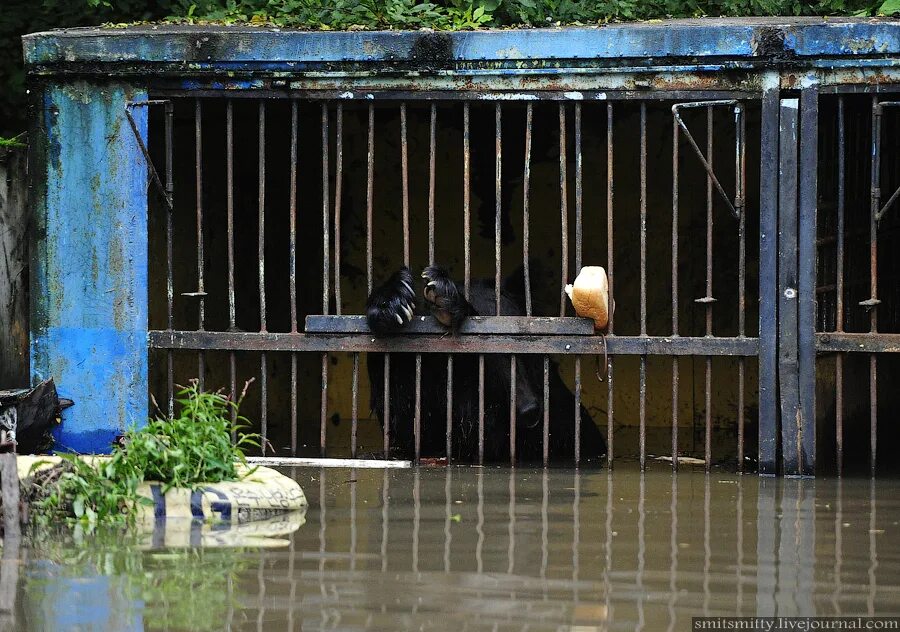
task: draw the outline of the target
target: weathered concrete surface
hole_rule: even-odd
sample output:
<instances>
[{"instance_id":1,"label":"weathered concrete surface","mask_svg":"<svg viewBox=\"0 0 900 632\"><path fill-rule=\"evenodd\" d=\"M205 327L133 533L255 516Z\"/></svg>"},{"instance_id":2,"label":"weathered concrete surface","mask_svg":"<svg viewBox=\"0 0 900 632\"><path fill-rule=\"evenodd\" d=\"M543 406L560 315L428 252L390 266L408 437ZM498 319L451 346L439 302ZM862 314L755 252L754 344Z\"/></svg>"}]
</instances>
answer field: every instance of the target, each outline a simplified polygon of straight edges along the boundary
<instances>
[{"instance_id":1,"label":"weathered concrete surface","mask_svg":"<svg viewBox=\"0 0 900 632\"><path fill-rule=\"evenodd\" d=\"M28 283L27 212L27 160L25 147L0 148L0 389L24 386L28 383L28 315L27 292Z\"/></svg>"},{"instance_id":2,"label":"weathered concrete surface","mask_svg":"<svg viewBox=\"0 0 900 632\"><path fill-rule=\"evenodd\" d=\"M117 29L87 28L38 33L24 37L26 64L59 64L68 62L213 63L265 63L292 62L299 68L311 63L411 61L435 66L460 61L510 62L533 62L537 60L667 59L686 58L733 58L780 59L802 57L881 55L900 51L900 24L890 19L758 18L732 18L613 24L601 27L489 30L437 33L418 31L309 32L271 27L151 25Z\"/></svg>"},{"instance_id":3,"label":"weathered concrete surface","mask_svg":"<svg viewBox=\"0 0 900 632\"><path fill-rule=\"evenodd\" d=\"M34 246L32 250L31 369L33 383L53 376L59 387L60 395L74 400L76 405L64 412L62 425L57 433L58 447L83 452L106 452L114 436L126 427L145 423L147 406L147 230L146 164L123 114L128 100L146 98L141 89L112 84L98 86L75 81L64 86L52 85L45 87L37 162L40 167L35 208ZM146 135L146 112L134 113L140 131Z\"/></svg>"}]
</instances>

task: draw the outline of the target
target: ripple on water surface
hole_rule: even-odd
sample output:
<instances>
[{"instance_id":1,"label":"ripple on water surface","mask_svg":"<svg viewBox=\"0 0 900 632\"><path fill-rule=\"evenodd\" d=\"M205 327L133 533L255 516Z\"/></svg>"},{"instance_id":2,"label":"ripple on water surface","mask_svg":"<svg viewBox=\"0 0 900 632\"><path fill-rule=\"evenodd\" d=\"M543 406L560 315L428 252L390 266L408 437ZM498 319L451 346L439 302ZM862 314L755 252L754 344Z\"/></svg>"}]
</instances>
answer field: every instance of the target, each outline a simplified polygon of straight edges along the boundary
<instances>
[{"instance_id":1,"label":"ripple on water surface","mask_svg":"<svg viewBox=\"0 0 900 632\"><path fill-rule=\"evenodd\" d=\"M399 470L298 468L287 470L301 483L311 504L304 521L279 548L257 548L243 540L241 548L134 548L91 539L24 551L18 586L16 629L50 630L227 629L237 630L362 629L492 630L597 629L688 630L694 616L886 615L900 613L900 483L894 480L770 479L721 473L651 471L643 475L626 465L615 470L557 470L458 467Z\"/></svg>"}]
</instances>

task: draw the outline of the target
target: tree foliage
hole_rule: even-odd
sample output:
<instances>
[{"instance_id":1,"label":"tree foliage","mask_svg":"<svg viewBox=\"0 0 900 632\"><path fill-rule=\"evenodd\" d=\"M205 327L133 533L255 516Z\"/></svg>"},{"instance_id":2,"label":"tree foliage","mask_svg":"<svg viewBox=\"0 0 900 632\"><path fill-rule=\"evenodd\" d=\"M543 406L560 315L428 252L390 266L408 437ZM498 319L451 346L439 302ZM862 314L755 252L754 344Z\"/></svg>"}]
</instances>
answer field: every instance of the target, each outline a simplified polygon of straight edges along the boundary
<instances>
[{"instance_id":1,"label":"tree foliage","mask_svg":"<svg viewBox=\"0 0 900 632\"><path fill-rule=\"evenodd\" d=\"M900 0L193 0L5 0L0 15L0 136L17 133L25 128L27 117L20 36L24 34L54 28L164 20L186 23L251 23L320 30L355 29L409 29L426 28L455 30L495 27L528 27L567 24L594 24L616 21L713 16L792 15L889 15L900 12Z\"/></svg>"}]
</instances>

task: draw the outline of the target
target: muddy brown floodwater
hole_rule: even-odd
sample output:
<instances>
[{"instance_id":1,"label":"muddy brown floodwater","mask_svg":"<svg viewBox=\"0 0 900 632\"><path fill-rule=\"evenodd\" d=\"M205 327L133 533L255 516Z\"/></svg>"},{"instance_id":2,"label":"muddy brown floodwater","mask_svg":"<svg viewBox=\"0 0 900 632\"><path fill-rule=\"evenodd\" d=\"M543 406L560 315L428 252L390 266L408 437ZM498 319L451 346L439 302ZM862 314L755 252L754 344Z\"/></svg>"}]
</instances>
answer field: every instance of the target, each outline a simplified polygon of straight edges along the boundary
<instances>
[{"instance_id":1,"label":"muddy brown floodwater","mask_svg":"<svg viewBox=\"0 0 900 632\"><path fill-rule=\"evenodd\" d=\"M133 547L120 538L85 537L24 547L18 583L14 630L139 630L143 629L274 630L689 630L695 616L892 615L900 614L900 482L894 480L776 479L722 472L681 471L676 477L665 467L642 474L633 466L617 464L616 471L470 467L426 468L404 470L301 468L286 470L301 483L311 503L304 523L278 547L176 548L158 540L148 548Z\"/></svg>"}]
</instances>

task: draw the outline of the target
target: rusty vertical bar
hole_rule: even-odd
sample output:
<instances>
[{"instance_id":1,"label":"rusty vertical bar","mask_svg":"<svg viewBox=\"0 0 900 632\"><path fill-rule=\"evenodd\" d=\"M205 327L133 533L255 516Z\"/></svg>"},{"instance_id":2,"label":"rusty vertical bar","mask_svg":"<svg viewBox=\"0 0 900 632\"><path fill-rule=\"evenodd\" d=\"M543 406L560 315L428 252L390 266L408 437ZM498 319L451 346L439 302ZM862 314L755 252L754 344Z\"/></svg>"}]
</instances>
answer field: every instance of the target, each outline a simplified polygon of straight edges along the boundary
<instances>
[{"instance_id":1,"label":"rusty vertical bar","mask_svg":"<svg viewBox=\"0 0 900 632\"><path fill-rule=\"evenodd\" d=\"M265 182L266 175L265 152L265 134L266 116L265 101L260 99L258 107L258 245L258 272L260 307L260 332L267 332L266 311L265 276L265 197L266 193Z\"/></svg>"},{"instance_id":2,"label":"rusty vertical bar","mask_svg":"<svg viewBox=\"0 0 900 632\"><path fill-rule=\"evenodd\" d=\"M259 216L259 229L257 245L257 253L259 269L259 331L266 332L266 102L260 99L259 106L259 188L258 192ZM260 397L259 404L260 446L264 455L266 452L269 426L268 421L268 373L265 351L259 355L259 375Z\"/></svg>"},{"instance_id":3,"label":"rusty vertical bar","mask_svg":"<svg viewBox=\"0 0 900 632\"><path fill-rule=\"evenodd\" d=\"M298 131L298 104L297 100L291 100L291 130L289 212L289 292L291 327L291 334L298 333L297 324L296 269L296 223L297 207L296 203L297 189ZM297 392L298 358L297 353L291 353L291 455L296 457L296 452L298 436L298 407Z\"/></svg>"},{"instance_id":4,"label":"rusty vertical bar","mask_svg":"<svg viewBox=\"0 0 900 632\"><path fill-rule=\"evenodd\" d=\"M712 336L712 277L713 255L713 187L712 178L707 172L707 202L706 249L706 294L703 300L705 311L705 335L708 337ZM708 472L711 465L711 436L712 428L711 405L711 380L712 356L707 355L705 359L705 389L704 393L705 413L705 430L704 455L705 467ZM713 153L714 142L713 129L713 107L707 107L707 150L706 155L707 163L712 167L714 158Z\"/></svg>"},{"instance_id":5,"label":"rusty vertical bar","mask_svg":"<svg viewBox=\"0 0 900 632\"><path fill-rule=\"evenodd\" d=\"M583 225L583 166L582 143L582 108L580 102L576 102L574 108L575 173L575 272L576 276L582 267Z\"/></svg>"},{"instance_id":6,"label":"rusty vertical bar","mask_svg":"<svg viewBox=\"0 0 900 632\"><path fill-rule=\"evenodd\" d=\"M374 159L375 145L374 128L375 124L374 105L370 103L368 107L367 165L366 230L367 243L366 248L367 290L367 296L371 294L373 289L373 219L374 197Z\"/></svg>"},{"instance_id":7,"label":"rusty vertical bar","mask_svg":"<svg viewBox=\"0 0 900 632\"><path fill-rule=\"evenodd\" d=\"M410 260L409 214L408 161L407 114L407 106L404 101L400 106L401 140L401 166L403 238L404 266L410 266Z\"/></svg>"},{"instance_id":8,"label":"rusty vertical bar","mask_svg":"<svg viewBox=\"0 0 900 632\"><path fill-rule=\"evenodd\" d=\"M383 389L384 393L383 400L383 446L384 458L389 458L390 438L390 425L391 421L390 412L390 354L385 354L383 359L384 365L384 378Z\"/></svg>"},{"instance_id":9,"label":"rusty vertical bar","mask_svg":"<svg viewBox=\"0 0 900 632\"><path fill-rule=\"evenodd\" d=\"M614 152L613 148L614 132L614 107L612 102L607 102L607 137L606 141L607 157L607 260L608 286L610 304L614 304L614 293L613 288L614 282L613 213L614 191ZM608 397L607 408L607 459L608 467L612 468L614 459L614 399L613 376L613 358L609 356L607 362L607 393ZM609 310L608 335L613 336L614 310Z\"/></svg>"},{"instance_id":10,"label":"rusty vertical bar","mask_svg":"<svg viewBox=\"0 0 900 632\"><path fill-rule=\"evenodd\" d=\"M679 154L680 130L677 120L673 115L672 182L672 217L671 258L672 308L671 322L672 326L672 336L676 338L679 334L679 272L678 268L679 236L679 168L680 158ZM671 437L672 467L675 472L678 468L678 429L679 383L680 379L678 357L672 355L672 424Z\"/></svg>"},{"instance_id":11,"label":"rusty vertical bar","mask_svg":"<svg viewBox=\"0 0 900 632\"><path fill-rule=\"evenodd\" d=\"M479 465L483 464L484 448L485 407L484 395L485 367L485 363L484 354L479 355L478 370L478 459Z\"/></svg>"},{"instance_id":12,"label":"rusty vertical bar","mask_svg":"<svg viewBox=\"0 0 900 632\"><path fill-rule=\"evenodd\" d=\"M413 427L415 460L417 464L420 459L421 433L421 380L422 358L421 354L417 353L415 357L415 391L414 414L414 423Z\"/></svg>"},{"instance_id":13,"label":"rusty vertical bar","mask_svg":"<svg viewBox=\"0 0 900 632\"><path fill-rule=\"evenodd\" d=\"M640 107L640 252L640 336L647 337L647 267L646 238L647 216L647 121L646 102L642 101ZM640 357L639 374L639 431L640 467L643 471L646 466L646 392L647 386L646 373L647 355L643 353Z\"/></svg>"},{"instance_id":14,"label":"rusty vertical bar","mask_svg":"<svg viewBox=\"0 0 900 632\"><path fill-rule=\"evenodd\" d=\"M323 232L323 285L322 306L323 314L329 314L330 289L329 285L330 273L330 211L329 194L330 190L329 177L329 133L328 106L324 101L321 106L322 179L322 210Z\"/></svg>"},{"instance_id":15,"label":"rusty vertical bar","mask_svg":"<svg viewBox=\"0 0 900 632\"><path fill-rule=\"evenodd\" d=\"M351 458L356 458L357 454L358 413L358 393L359 371L359 353L355 351L352 355L353 362L352 377L352 407L351 430Z\"/></svg>"},{"instance_id":16,"label":"rusty vertical bar","mask_svg":"<svg viewBox=\"0 0 900 632\"><path fill-rule=\"evenodd\" d=\"M327 102L322 102L321 107L322 178L322 210L323 232L323 280L322 313L327 315L329 311L330 293L330 241L331 237L330 222L329 139L329 115ZM320 407L320 453L323 458L326 452L327 396L328 388L328 353L324 351L321 355L321 384Z\"/></svg>"},{"instance_id":17,"label":"rusty vertical bar","mask_svg":"<svg viewBox=\"0 0 900 632\"><path fill-rule=\"evenodd\" d=\"M236 331L236 309L234 271L234 189L233 170L234 166L233 141L233 102L229 98L226 102L226 207L227 239L227 285L229 317L229 331ZM234 351L229 351L230 397L234 403L237 397L236 386L236 356ZM232 439L236 441L236 427L237 410L233 406L231 410L232 432Z\"/></svg>"},{"instance_id":18,"label":"rusty vertical bar","mask_svg":"<svg viewBox=\"0 0 900 632\"><path fill-rule=\"evenodd\" d=\"M335 171L334 204L334 265L333 269L334 275L335 315L341 315L342 311L341 280L341 225L343 170L343 103L338 101L336 109Z\"/></svg>"},{"instance_id":19,"label":"rusty vertical bar","mask_svg":"<svg viewBox=\"0 0 900 632\"><path fill-rule=\"evenodd\" d=\"M165 147L166 195L169 201L166 225L167 288L167 329L171 332L174 328L174 303L173 258L174 224L173 216L174 194L173 164L174 146L173 132L174 120L174 107L171 101L165 104ZM171 350L167 350L167 386L168 412L170 416L174 416L174 367L173 354Z\"/></svg>"},{"instance_id":20,"label":"rusty vertical bar","mask_svg":"<svg viewBox=\"0 0 900 632\"><path fill-rule=\"evenodd\" d=\"M846 170L845 102L843 96L838 96L838 184L837 219L836 304L836 331L842 332L844 324L844 278L845 216ZM843 366L844 354L839 352L836 356L835 378L836 386L835 396L836 424L837 469L839 477L843 472Z\"/></svg>"},{"instance_id":21,"label":"rusty vertical bar","mask_svg":"<svg viewBox=\"0 0 900 632\"><path fill-rule=\"evenodd\" d=\"M736 165L735 170L736 192L735 208L739 215L739 227L738 231L739 247L738 310L738 337L744 337L746 332L746 208L745 200L746 196L746 126L744 112L742 105L737 105L735 109L736 125ZM738 471L743 474L744 462L745 397L745 379L746 361L745 357L738 357L738 364Z\"/></svg>"},{"instance_id":22,"label":"rusty vertical bar","mask_svg":"<svg viewBox=\"0 0 900 632\"><path fill-rule=\"evenodd\" d=\"M499 100L495 106L495 132L496 136L495 179L495 290L496 314L500 316L501 276L501 200L502 184L501 180L502 174L502 112Z\"/></svg>"},{"instance_id":23,"label":"rusty vertical bar","mask_svg":"<svg viewBox=\"0 0 900 632\"><path fill-rule=\"evenodd\" d=\"M575 177L575 275L580 272L582 265L583 233L583 165L582 142L582 110L581 103L576 102L574 109ZM575 362L575 426L574 455L576 467L580 465L581 447L581 372L581 357L576 355Z\"/></svg>"},{"instance_id":24,"label":"rusty vertical bar","mask_svg":"<svg viewBox=\"0 0 900 632\"><path fill-rule=\"evenodd\" d=\"M566 154L567 144L566 128L567 124L567 114L564 101L559 106L559 160L561 239L561 289L566 286L568 274L568 215L567 192L567 158ZM560 292L560 316L565 316L566 306L566 298L565 291Z\"/></svg>"},{"instance_id":25,"label":"rusty vertical bar","mask_svg":"<svg viewBox=\"0 0 900 632\"><path fill-rule=\"evenodd\" d=\"M517 412L516 408L517 404L516 397L517 363L517 359L515 355L510 355L510 408L509 431L510 465L515 467L516 447L516 416Z\"/></svg>"},{"instance_id":26,"label":"rusty vertical bar","mask_svg":"<svg viewBox=\"0 0 900 632\"><path fill-rule=\"evenodd\" d=\"M877 322L878 288L877 265L878 258L877 251L877 214L880 209L880 153L881 113L878 96L872 96L872 151L871 184L870 241L870 299L861 303L869 310L870 322L870 332L874 334L878 329ZM869 391L870 415L870 471L873 478L876 472L877 456L877 356L873 352L869 357L870 386Z\"/></svg>"},{"instance_id":27,"label":"rusty vertical bar","mask_svg":"<svg viewBox=\"0 0 900 632\"><path fill-rule=\"evenodd\" d=\"M447 376L446 405L446 454L448 465L452 460L452 434L453 412L453 354L447 354Z\"/></svg>"},{"instance_id":28,"label":"rusty vertical bar","mask_svg":"<svg viewBox=\"0 0 900 632\"><path fill-rule=\"evenodd\" d=\"M463 207L464 229L464 288L466 297L470 297L470 276L471 272L470 249L470 105L467 100L463 105Z\"/></svg>"},{"instance_id":29,"label":"rusty vertical bar","mask_svg":"<svg viewBox=\"0 0 900 632\"><path fill-rule=\"evenodd\" d=\"M437 118L436 105L433 101L430 105L430 133L429 156L429 183L428 206L428 257L429 265L434 265L435 261L435 178L436 170L435 166L436 160L436 122Z\"/></svg>"},{"instance_id":30,"label":"rusty vertical bar","mask_svg":"<svg viewBox=\"0 0 900 632\"><path fill-rule=\"evenodd\" d=\"M532 316L532 305L529 258L530 226L529 210L532 140L533 118L533 103L527 102L526 109L525 150L523 184L523 262L526 316Z\"/></svg>"},{"instance_id":31,"label":"rusty vertical bar","mask_svg":"<svg viewBox=\"0 0 900 632\"><path fill-rule=\"evenodd\" d=\"M549 370L549 356L545 355L543 358L543 436L542 440L543 460L543 464L545 468L549 465Z\"/></svg>"},{"instance_id":32,"label":"rusty vertical bar","mask_svg":"<svg viewBox=\"0 0 900 632\"><path fill-rule=\"evenodd\" d=\"M198 330L203 332L205 325L204 258L203 217L202 195L203 191L202 142L202 108L201 101L198 97L195 101L195 176L197 231L197 266L198 284L197 288L198 306ZM205 353L201 349L198 353L198 387L204 390L205 374Z\"/></svg>"}]
</instances>

